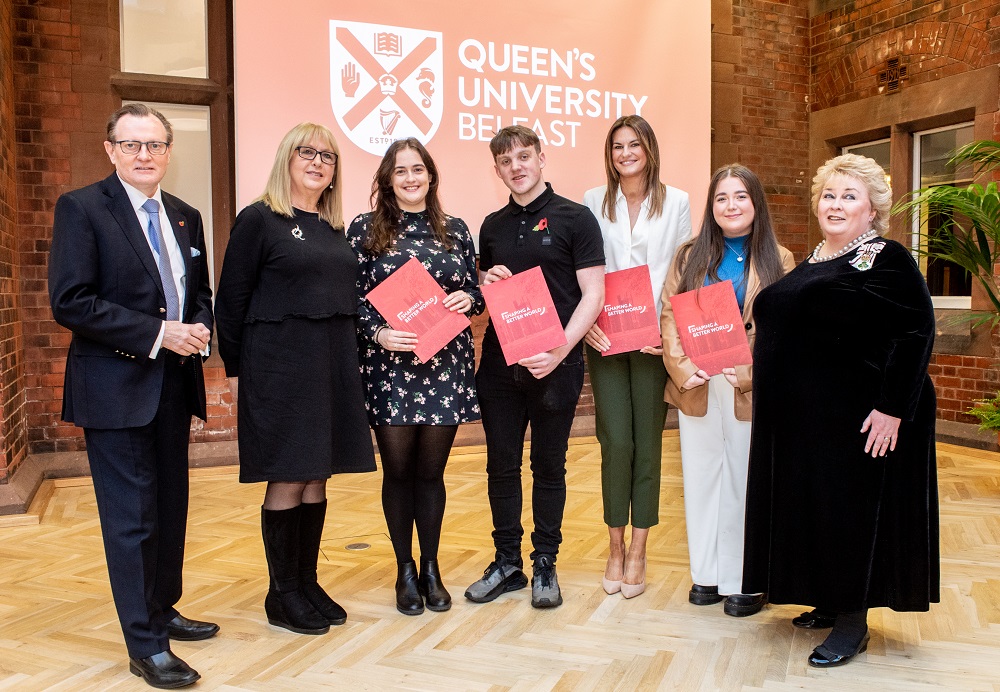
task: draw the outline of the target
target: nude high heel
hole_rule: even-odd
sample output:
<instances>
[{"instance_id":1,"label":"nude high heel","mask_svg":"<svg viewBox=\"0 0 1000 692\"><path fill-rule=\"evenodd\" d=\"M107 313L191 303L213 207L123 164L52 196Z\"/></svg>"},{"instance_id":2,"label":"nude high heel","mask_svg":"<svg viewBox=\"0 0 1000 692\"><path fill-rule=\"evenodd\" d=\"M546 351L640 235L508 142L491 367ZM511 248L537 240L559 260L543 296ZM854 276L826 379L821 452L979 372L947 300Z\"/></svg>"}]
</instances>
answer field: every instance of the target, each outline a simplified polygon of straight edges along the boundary
<instances>
[{"instance_id":1,"label":"nude high heel","mask_svg":"<svg viewBox=\"0 0 1000 692\"><path fill-rule=\"evenodd\" d=\"M619 592L622 586L622 580L611 580L602 575L602 586L604 590L609 596ZM624 561L623 559L622 572L624 575ZM609 565L612 559L609 555L608 561ZM607 566L604 574L607 575Z\"/></svg>"},{"instance_id":2,"label":"nude high heel","mask_svg":"<svg viewBox=\"0 0 1000 692\"><path fill-rule=\"evenodd\" d=\"M623 581L620 584L620 590L623 597L627 599L635 597L643 593L645 589L646 558L644 556L643 563L643 567L642 578L638 584L630 584Z\"/></svg>"}]
</instances>

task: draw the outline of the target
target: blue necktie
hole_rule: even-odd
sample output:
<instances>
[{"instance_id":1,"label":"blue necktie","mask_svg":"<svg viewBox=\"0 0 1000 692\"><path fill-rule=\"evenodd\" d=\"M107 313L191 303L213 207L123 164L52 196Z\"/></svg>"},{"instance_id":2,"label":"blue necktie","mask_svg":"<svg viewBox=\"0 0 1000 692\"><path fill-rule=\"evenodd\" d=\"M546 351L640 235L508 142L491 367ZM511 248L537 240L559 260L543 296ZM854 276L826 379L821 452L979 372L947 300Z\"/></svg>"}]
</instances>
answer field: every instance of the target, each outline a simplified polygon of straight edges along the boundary
<instances>
[{"instance_id":1,"label":"blue necktie","mask_svg":"<svg viewBox=\"0 0 1000 692\"><path fill-rule=\"evenodd\" d=\"M160 226L159 213L159 203L154 199L149 199L141 206L149 215L148 233L151 244L157 256L157 263L167 307L166 318L169 322L179 320L179 298L173 275L169 252L165 246Z\"/></svg>"}]
</instances>

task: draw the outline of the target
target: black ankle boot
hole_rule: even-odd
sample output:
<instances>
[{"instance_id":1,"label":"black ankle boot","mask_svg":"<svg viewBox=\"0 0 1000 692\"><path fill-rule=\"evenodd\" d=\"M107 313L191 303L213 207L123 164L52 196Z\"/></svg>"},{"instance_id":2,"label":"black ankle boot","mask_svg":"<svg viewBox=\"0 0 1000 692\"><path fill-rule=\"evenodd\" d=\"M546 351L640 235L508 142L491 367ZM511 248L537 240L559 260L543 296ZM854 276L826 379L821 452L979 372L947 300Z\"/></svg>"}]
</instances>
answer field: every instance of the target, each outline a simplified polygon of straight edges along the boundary
<instances>
[{"instance_id":1,"label":"black ankle boot","mask_svg":"<svg viewBox=\"0 0 1000 692\"><path fill-rule=\"evenodd\" d=\"M447 611L451 606L451 597L442 582L437 559L426 559L421 556L420 565L420 573L418 581L418 588L426 603L426 607L432 611L438 612Z\"/></svg>"},{"instance_id":2,"label":"black ankle boot","mask_svg":"<svg viewBox=\"0 0 1000 692\"><path fill-rule=\"evenodd\" d=\"M265 610L269 624L297 633L315 635L328 633L330 623L310 603L302 592L299 579L300 523L300 506L284 510L268 510L262 508L261 519L263 540L270 578L270 586L265 601Z\"/></svg>"},{"instance_id":3,"label":"black ankle boot","mask_svg":"<svg viewBox=\"0 0 1000 692\"><path fill-rule=\"evenodd\" d=\"M300 542L299 573L300 586L304 596L317 611L326 618L330 625L340 625L345 623L347 619L346 611L329 596L317 581L317 565L327 506L326 499L319 503L304 503L300 505L300 523L299 538Z\"/></svg>"},{"instance_id":4,"label":"black ankle boot","mask_svg":"<svg viewBox=\"0 0 1000 692\"><path fill-rule=\"evenodd\" d=\"M397 610L406 615L418 615L424 612L424 604L418 586L418 577L415 562L411 560L409 562L398 564L398 572L395 587Z\"/></svg>"}]
</instances>

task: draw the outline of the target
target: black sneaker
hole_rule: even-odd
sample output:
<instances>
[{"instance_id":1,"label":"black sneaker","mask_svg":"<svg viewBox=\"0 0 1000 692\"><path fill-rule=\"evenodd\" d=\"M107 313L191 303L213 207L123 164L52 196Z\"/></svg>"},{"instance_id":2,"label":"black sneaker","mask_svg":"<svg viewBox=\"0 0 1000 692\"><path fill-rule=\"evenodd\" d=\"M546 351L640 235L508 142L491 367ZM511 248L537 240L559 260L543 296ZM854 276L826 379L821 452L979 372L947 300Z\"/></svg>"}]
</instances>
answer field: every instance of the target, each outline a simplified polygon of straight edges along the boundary
<instances>
[{"instance_id":1,"label":"black sneaker","mask_svg":"<svg viewBox=\"0 0 1000 692\"><path fill-rule=\"evenodd\" d=\"M478 603L486 603L494 600L503 593L521 589L527 586L527 577L520 566L503 562L494 561L486 569L482 578L473 583L465 592L465 596L468 600Z\"/></svg>"},{"instance_id":2,"label":"black sneaker","mask_svg":"<svg viewBox=\"0 0 1000 692\"><path fill-rule=\"evenodd\" d=\"M553 558L547 555L540 555L535 561L533 566L532 589L531 605L536 608L542 608L557 607L563 603Z\"/></svg>"}]
</instances>

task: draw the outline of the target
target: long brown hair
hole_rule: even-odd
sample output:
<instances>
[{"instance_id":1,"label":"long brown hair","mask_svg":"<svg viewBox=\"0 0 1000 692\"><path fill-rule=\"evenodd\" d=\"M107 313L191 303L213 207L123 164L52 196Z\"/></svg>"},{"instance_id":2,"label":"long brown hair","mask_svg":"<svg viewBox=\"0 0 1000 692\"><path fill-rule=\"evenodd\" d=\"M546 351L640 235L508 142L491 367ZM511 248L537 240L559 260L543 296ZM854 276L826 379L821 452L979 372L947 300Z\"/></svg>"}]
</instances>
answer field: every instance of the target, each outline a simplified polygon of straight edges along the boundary
<instances>
[{"instance_id":1,"label":"long brown hair","mask_svg":"<svg viewBox=\"0 0 1000 692\"><path fill-rule=\"evenodd\" d=\"M701 288L707 276L714 281L719 281L718 270L725 252L724 234L714 217L714 200L719 183L729 177L737 178L743 183L754 207L754 219L751 225L746 246L746 260L744 264L744 278L748 275L752 263L762 288L769 285L783 276L784 272L776 238L773 230L765 192L757 176L749 169L739 164L729 164L716 170L711 181L700 231L696 238L683 246L678 252L678 261L682 263L682 271L677 291L680 293Z\"/></svg>"},{"instance_id":2,"label":"long brown hair","mask_svg":"<svg viewBox=\"0 0 1000 692\"><path fill-rule=\"evenodd\" d=\"M446 227L446 216L441 206L438 196L439 177L436 165L425 147L415 138L411 137L395 141L389 146L379 165L373 179L370 201L373 212L364 246L369 253L377 256L392 248L402 214L397 202L392 182L397 154L404 149L411 149L417 152L429 175L429 188L425 200L427 217L436 240L450 250L452 246Z\"/></svg>"},{"instance_id":3,"label":"long brown hair","mask_svg":"<svg viewBox=\"0 0 1000 692\"><path fill-rule=\"evenodd\" d=\"M650 218L661 216L666 193L665 185L660 180L660 155L658 143L655 134L647 121L639 115L626 115L617 119L612 125L607 135L605 145L605 165L607 181L606 191L602 207L604 217L613 223L616 221L616 211L617 195L620 188L620 175L613 162L613 138L616 132L625 127L631 128L635 133L638 141L646 156L646 165L643 174L644 193L650 198L649 213Z\"/></svg>"}]
</instances>

